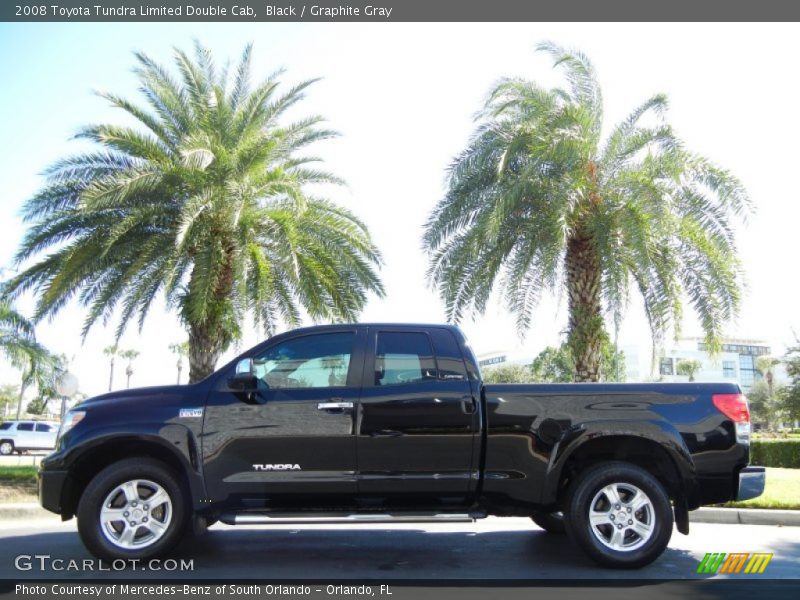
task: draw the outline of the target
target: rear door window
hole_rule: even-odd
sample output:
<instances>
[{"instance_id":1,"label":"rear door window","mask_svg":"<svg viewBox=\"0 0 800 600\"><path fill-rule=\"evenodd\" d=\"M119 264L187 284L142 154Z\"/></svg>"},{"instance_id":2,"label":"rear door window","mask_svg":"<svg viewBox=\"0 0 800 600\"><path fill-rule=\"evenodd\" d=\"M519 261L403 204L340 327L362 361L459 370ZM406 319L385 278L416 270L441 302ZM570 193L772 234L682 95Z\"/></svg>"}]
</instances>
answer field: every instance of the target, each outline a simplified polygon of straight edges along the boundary
<instances>
[{"instance_id":1,"label":"rear door window","mask_svg":"<svg viewBox=\"0 0 800 600\"><path fill-rule=\"evenodd\" d=\"M49 424L43 423L38 423L35 428L37 432L51 432L54 428L54 426Z\"/></svg>"},{"instance_id":2,"label":"rear door window","mask_svg":"<svg viewBox=\"0 0 800 600\"><path fill-rule=\"evenodd\" d=\"M438 372L438 378L444 381L463 380L467 380L467 373L462 354L454 335L450 331L443 329L435 329L430 331L434 347Z\"/></svg>"},{"instance_id":3,"label":"rear door window","mask_svg":"<svg viewBox=\"0 0 800 600\"><path fill-rule=\"evenodd\" d=\"M374 385L381 386L416 383L424 381L437 379L437 368L430 339L426 333L418 332L381 332L378 335L375 360Z\"/></svg>"}]
</instances>

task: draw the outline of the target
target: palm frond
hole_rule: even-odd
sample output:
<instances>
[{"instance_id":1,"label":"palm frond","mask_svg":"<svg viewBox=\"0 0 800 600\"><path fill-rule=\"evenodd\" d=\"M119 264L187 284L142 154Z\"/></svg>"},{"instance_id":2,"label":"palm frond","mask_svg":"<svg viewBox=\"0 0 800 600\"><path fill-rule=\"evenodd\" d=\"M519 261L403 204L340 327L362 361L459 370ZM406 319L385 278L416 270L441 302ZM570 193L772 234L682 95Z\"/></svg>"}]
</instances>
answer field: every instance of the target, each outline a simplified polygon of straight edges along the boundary
<instances>
[{"instance_id":1,"label":"palm frond","mask_svg":"<svg viewBox=\"0 0 800 600\"><path fill-rule=\"evenodd\" d=\"M190 329L190 339L215 356L237 337L248 315L272 332L280 323L297 324L304 313L316 319L354 319L371 294L385 293L377 273L382 258L363 223L347 210L309 194L308 187L344 183L312 157L300 153L310 144L336 136L317 115L285 122L286 111L299 103L314 80L304 81L281 92L280 71L253 88L250 83L252 47L246 46L233 72L218 68L210 51L197 43L193 55L175 48L174 73L141 52L136 54L136 74L147 105L143 107L108 92L99 95L137 119L137 129L104 123L85 127L77 134L98 147L92 152L60 160L47 170L48 184L24 205L23 216L31 226L16 256L18 263L29 263L6 286L10 298L32 290L36 295L35 319L51 318L72 300L86 307L83 335L96 323L115 319L118 338L134 320L141 327L155 299L162 295Z\"/></svg>"}]
</instances>

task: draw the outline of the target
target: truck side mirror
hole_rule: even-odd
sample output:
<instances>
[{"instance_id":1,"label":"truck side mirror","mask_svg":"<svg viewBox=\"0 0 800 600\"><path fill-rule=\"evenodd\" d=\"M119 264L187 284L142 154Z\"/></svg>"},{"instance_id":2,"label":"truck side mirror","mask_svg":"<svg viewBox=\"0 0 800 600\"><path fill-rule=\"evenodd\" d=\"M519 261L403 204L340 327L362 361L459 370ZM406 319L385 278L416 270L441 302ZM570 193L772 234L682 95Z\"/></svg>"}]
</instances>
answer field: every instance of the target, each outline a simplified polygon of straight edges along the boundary
<instances>
[{"instance_id":1,"label":"truck side mirror","mask_svg":"<svg viewBox=\"0 0 800 600\"><path fill-rule=\"evenodd\" d=\"M228 386L230 390L237 392L249 393L256 392L258 388L258 379L255 373L254 364L252 358L246 358L238 362L236 368L236 373L228 379Z\"/></svg>"}]
</instances>

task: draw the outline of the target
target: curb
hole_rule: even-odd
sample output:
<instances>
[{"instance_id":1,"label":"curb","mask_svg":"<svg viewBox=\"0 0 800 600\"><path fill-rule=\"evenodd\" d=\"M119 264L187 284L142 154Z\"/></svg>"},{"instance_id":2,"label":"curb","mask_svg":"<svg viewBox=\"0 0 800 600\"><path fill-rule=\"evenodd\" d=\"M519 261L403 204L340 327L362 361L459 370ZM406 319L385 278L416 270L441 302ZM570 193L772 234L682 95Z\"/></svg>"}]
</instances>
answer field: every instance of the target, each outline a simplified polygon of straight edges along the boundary
<instances>
[{"instance_id":1,"label":"curb","mask_svg":"<svg viewBox=\"0 0 800 600\"><path fill-rule=\"evenodd\" d=\"M724 508L706 507L690 512L690 522L699 523L734 524L783 526L800 526L800 510L756 509Z\"/></svg>"},{"instance_id":2,"label":"curb","mask_svg":"<svg viewBox=\"0 0 800 600\"><path fill-rule=\"evenodd\" d=\"M0 521L11 520L31 519L52 516L56 516L42 508L38 503L4 503L0 505Z\"/></svg>"}]
</instances>

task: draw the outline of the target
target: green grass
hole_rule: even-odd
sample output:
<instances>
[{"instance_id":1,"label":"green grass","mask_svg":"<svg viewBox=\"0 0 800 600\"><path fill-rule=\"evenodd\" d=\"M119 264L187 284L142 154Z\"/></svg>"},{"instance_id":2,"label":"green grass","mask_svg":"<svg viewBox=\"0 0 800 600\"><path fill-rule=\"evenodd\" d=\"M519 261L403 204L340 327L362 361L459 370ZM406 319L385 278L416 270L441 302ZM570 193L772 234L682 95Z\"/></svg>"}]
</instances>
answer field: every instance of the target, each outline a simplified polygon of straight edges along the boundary
<instances>
[{"instance_id":1,"label":"green grass","mask_svg":"<svg viewBox=\"0 0 800 600\"><path fill-rule=\"evenodd\" d=\"M759 497L742 502L731 502L725 505L729 507L778 509L800 509L800 469L776 468L766 468L766 485L764 493Z\"/></svg>"},{"instance_id":2,"label":"green grass","mask_svg":"<svg viewBox=\"0 0 800 600\"><path fill-rule=\"evenodd\" d=\"M756 433L752 435L754 440L779 440L784 439L793 440L800 439L800 433L790 433L777 435L767 435Z\"/></svg>"},{"instance_id":3,"label":"green grass","mask_svg":"<svg viewBox=\"0 0 800 600\"><path fill-rule=\"evenodd\" d=\"M37 467L33 466L0 466L0 502L4 503L15 502L36 502L36 479Z\"/></svg>"},{"instance_id":4,"label":"green grass","mask_svg":"<svg viewBox=\"0 0 800 600\"><path fill-rule=\"evenodd\" d=\"M37 467L33 466L0 466L0 485L12 483L18 484L21 483L30 483L35 484L36 482Z\"/></svg>"}]
</instances>

